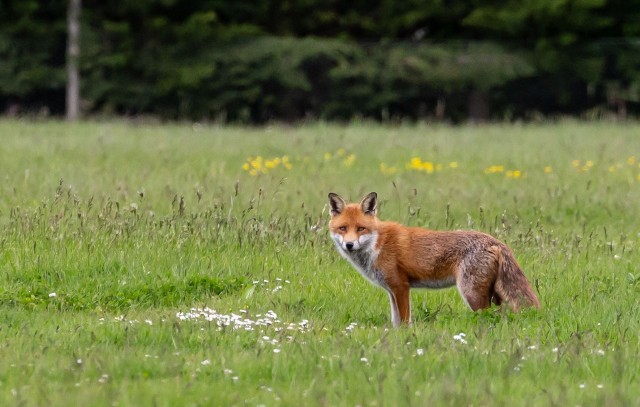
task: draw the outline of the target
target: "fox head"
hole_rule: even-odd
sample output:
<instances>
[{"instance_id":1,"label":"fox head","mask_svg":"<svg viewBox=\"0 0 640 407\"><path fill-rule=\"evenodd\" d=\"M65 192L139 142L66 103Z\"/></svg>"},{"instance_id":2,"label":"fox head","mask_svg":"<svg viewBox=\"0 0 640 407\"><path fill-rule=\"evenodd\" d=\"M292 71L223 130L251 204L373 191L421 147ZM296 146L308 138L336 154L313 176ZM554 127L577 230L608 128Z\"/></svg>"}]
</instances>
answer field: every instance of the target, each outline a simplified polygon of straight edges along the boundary
<instances>
[{"instance_id":1,"label":"fox head","mask_svg":"<svg viewBox=\"0 0 640 407\"><path fill-rule=\"evenodd\" d=\"M360 204L353 203L347 204L344 199L334 193L329 193L329 201L331 212L331 218L329 224L330 233L333 240L341 253L347 255L366 249L372 249L377 238L377 228L378 220L376 216L377 206L377 193L371 192L363 198Z\"/></svg>"}]
</instances>

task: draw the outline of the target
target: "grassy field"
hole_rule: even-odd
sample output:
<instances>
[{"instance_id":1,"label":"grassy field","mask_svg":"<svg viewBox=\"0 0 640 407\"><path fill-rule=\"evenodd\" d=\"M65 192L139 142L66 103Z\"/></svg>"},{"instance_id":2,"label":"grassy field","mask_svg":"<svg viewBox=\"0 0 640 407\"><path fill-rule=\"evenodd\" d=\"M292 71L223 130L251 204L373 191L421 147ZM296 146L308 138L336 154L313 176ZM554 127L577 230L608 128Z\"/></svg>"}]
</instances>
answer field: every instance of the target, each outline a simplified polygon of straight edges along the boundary
<instances>
[{"instance_id":1,"label":"grassy field","mask_svg":"<svg viewBox=\"0 0 640 407\"><path fill-rule=\"evenodd\" d=\"M319 123L298 127L235 128L180 125L141 125L119 122L70 124L0 121L0 406L211 406L215 405L450 406L605 406L640 405L640 124L562 122L555 124L463 127L354 124L344 127ZM331 190L355 200L371 190L379 192L381 218L438 229L478 229L508 242L539 295L544 309L513 314L496 308L475 314L467 309L455 289L412 292L414 325L391 330L387 294L363 280L337 253L328 238L326 196Z\"/></svg>"}]
</instances>

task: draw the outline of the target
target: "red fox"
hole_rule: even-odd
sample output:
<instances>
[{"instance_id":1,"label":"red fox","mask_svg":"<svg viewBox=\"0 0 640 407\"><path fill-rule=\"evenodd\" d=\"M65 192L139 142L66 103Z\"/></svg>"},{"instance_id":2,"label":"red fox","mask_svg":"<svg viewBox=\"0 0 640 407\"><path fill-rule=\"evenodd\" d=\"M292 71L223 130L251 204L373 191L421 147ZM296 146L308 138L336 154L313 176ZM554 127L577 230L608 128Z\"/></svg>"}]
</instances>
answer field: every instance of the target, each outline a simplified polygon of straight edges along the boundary
<instances>
[{"instance_id":1,"label":"red fox","mask_svg":"<svg viewBox=\"0 0 640 407\"><path fill-rule=\"evenodd\" d=\"M380 221L377 217L377 193L371 192L363 198L360 204L348 203L334 192L329 194L331 217L329 224L330 233L339 253L349 261L364 278L386 290L390 300L392 323L394 327L411 322L410 288L443 288L456 285L465 303L474 311L490 307L492 300L497 306L504 302L517 312L521 307L540 307L540 302L509 248L502 242L487 234L474 231L435 231L417 227L407 227L394 222Z\"/></svg>"}]
</instances>

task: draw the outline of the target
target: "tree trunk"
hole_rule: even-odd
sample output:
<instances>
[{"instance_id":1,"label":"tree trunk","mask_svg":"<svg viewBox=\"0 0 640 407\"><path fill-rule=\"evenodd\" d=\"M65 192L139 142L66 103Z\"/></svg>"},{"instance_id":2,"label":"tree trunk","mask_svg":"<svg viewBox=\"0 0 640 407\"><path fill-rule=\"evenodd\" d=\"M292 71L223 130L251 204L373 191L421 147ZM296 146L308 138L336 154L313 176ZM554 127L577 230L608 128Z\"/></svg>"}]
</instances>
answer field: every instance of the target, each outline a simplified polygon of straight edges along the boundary
<instances>
[{"instance_id":1,"label":"tree trunk","mask_svg":"<svg viewBox=\"0 0 640 407\"><path fill-rule=\"evenodd\" d=\"M469 95L468 104L468 117L471 122L478 123L484 122L488 120L490 111L489 106L489 97L488 92L476 89L473 89Z\"/></svg>"},{"instance_id":2,"label":"tree trunk","mask_svg":"<svg viewBox=\"0 0 640 407\"><path fill-rule=\"evenodd\" d=\"M79 38L80 40L80 26L79 19L81 8L81 0L69 0L67 14L67 32L68 30L66 68L67 74L66 97L66 120L73 121L79 117L80 109L80 81L78 65L78 60L80 53Z\"/></svg>"},{"instance_id":3,"label":"tree trunk","mask_svg":"<svg viewBox=\"0 0 640 407\"><path fill-rule=\"evenodd\" d=\"M444 97L443 96L439 96L437 100L435 111L435 116L437 121L443 121L445 117L445 112L446 102Z\"/></svg>"}]
</instances>

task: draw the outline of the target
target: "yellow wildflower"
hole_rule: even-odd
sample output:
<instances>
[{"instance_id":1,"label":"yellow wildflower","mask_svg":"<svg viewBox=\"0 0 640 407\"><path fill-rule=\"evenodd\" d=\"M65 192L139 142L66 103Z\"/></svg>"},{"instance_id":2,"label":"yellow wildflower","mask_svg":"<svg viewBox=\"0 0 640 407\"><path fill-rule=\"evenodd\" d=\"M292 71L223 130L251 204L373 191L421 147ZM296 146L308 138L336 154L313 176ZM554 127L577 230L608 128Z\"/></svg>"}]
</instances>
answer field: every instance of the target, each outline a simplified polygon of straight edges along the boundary
<instances>
[{"instance_id":1,"label":"yellow wildflower","mask_svg":"<svg viewBox=\"0 0 640 407\"><path fill-rule=\"evenodd\" d=\"M551 174L553 172L553 168L550 166L546 166L544 169L544 173L549 174Z\"/></svg>"},{"instance_id":2,"label":"yellow wildflower","mask_svg":"<svg viewBox=\"0 0 640 407\"><path fill-rule=\"evenodd\" d=\"M578 159L574 160L571 163L573 167L579 167L580 165L580 160L576 160Z\"/></svg>"},{"instance_id":3,"label":"yellow wildflower","mask_svg":"<svg viewBox=\"0 0 640 407\"><path fill-rule=\"evenodd\" d=\"M385 163L381 163L380 166L380 170L382 174L387 175L395 174L397 172L397 168L394 166L388 167Z\"/></svg>"},{"instance_id":4,"label":"yellow wildflower","mask_svg":"<svg viewBox=\"0 0 640 407\"><path fill-rule=\"evenodd\" d=\"M348 167L352 166L356 159L356 156L353 154L348 155L343 161L343 165L347 167Z\"/></svg>"},{"instance_id":5,"label":"yellow wildflower","mask_svg":"<svg viewBox=\"0 0 640 407\"><path fill-rule=\"evenodd\" d=\"M510 170L506 172L506 176L509 178L513 178L516 179L521 177L522 176L522 172L519 170Z\"/></svg>"},{"instance_id":6,"label":"yellow wildflower","mask_svg":"<svg viewBox=\"0 0 640 407\"><path fill-rule=\"evenodd\" d=\"M434 172L434 167L433 163L429 162L423 162L422 165L422 169L423 169L428 173L430 174Z\"/></svg>"},{"instance_id":7,"label":"yellow wildflower","mask_svg":"<svg viewBox=\"0 0 640 407\"><path fill-rule=\"evenodd\" d=\"M458 162L453 161L455 162L449 162L449 166L451 169L455 169L459 167Z\"/></svg>"},{"instance_id":8,"label":"yellow wildflower","mask_svg":"<svg viewBox=\"0 0 640 407\"><path fill-rule=\"evenodd\" d=\"M257 176L261 174L265 174L281 165L285 167L289 171L292 167L289 157L285 155L281 157L268 158L264 158L261 156L255 156L257 157L249 156L246 162L242 165L242 169L248 172L252 176Z\"/></svg>"},{"instance_id":9,"label":"yellow wildflower","mask_svg":"<svg viewBox=\"0 0 640 407\"><path fill-rule=\"evenodd\" d=\"M324 160L327 161L328 161L332 159L332 154L328 152L324 154Z\"/></svg>"},{"instance_id":10,"label":"yellow wildflower","mask_svg":"<svg viewBox=\"0 0 640 407\"><path fill-rule=\"evenodd\" d=\"M629 157L628 157L627 161L628 165L633 166L635 164L636 160L637 160L635 156L631 156Z\"/></svg>"},{"instance_id":11,"label":"yellow wildflower","mask_svg":"<svg viewBox=\"0 0 640 407\"><path fill-rule=\"evenodd\" d=\"M251 165L254 169L258 170L262 167L263 159L260 155L253 160L251 161Z\"/></svg>"},{"instance_id":12,"label":"yellow wildflower","mask_svg":"<svg viewBox=\"0 0 640 407\"><path fill-rule=\"evenodd\" d=\"M436 171L440 171L442 168L442 164L435 164L429 161L424 161L419 157L412 157L409 163L406 164L406 168L415 170L420 171L424 171L430 174Z\"/></svg>"},{"instance_id":13,"label":"yellow wildflower","mask_svg":"<svg viewBox=\"0 0 640 407\"><path fill-rule=\"evenodd\" d=\"M502 165L492 165L484 170L485 173L487 174L500 173L504 172L504 166Z\"/></svg>"}]
</instances>

